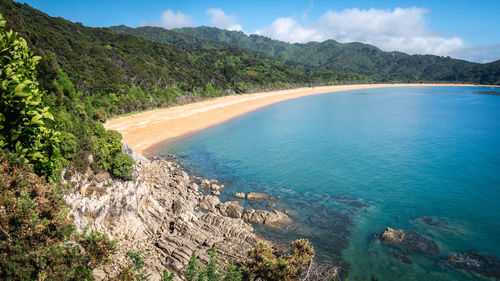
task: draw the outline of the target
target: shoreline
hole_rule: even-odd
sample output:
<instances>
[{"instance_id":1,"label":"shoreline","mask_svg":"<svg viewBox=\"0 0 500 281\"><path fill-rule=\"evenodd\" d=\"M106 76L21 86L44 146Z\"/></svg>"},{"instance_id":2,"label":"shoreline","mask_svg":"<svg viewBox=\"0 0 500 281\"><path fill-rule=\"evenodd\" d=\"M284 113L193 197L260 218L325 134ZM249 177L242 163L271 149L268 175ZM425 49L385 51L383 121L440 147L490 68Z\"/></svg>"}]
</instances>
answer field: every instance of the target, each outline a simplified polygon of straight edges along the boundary
<instances>
[{"instance_id":1,"label":"shoreline","mask_svg":"<svg viewBox=\"0 0 500 281\"><path fill-rule=\"evenodd\" d=\"M256 93L226 96L189 104L151 110L109 120L103 125L107 129L116 130L121 133L123 137L122 141L127 144L138 153L142 154L153 149L159 145L167 143L208 128L263 107L280 102L307 96L341 91L367 89L401 87L435 87L439 86L458 87L497 87L499 86L464 84L359 84L357 85L343 85L299 88Z\"/></svg>"}]
</instances>

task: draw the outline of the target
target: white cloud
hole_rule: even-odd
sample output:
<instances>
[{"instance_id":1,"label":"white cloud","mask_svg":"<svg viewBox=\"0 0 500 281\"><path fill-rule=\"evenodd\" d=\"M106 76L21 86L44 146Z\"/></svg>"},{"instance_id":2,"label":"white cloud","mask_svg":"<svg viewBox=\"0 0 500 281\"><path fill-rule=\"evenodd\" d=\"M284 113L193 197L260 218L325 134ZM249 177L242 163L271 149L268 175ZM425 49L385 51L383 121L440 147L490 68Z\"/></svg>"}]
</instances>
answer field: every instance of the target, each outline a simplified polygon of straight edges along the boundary
<instances>
[{"instance_id":1,"label":"white cloud","mask_svg":"<svg viewBox=\"0 0 500 281\"><path fill-rule=\"evenodd\" d=\"M447 55L453 54L457 50L464 48L464 41L458 37L446 37L440 36L428 28L425 16L428 11L422 8L411 7L413 8L397 8L393 10L383 10L375 9L361 10L356 8L339 11L327 11L318 19L308 24L302 24L290 17L277 19L270 25L254 33L293 43L298 42L321 41L332 39L342 42L361 42L374 45L386 51L400 51L412 54L424 54Z\"/></svg>"},{"instance_id":2,"label":"white cloud","mask_svg":"<svg viewBox=\"0 0 500 281\"><path fill-rule=\"evenodd\" d=\"M261 30L254 31L255 34L262 35L275 39L288 42L294 43L298 42L302 43L312 41L322 41L326 38L321 34L319 30L312 28L308 28L304 27L299 23L295 20L289 17L285 17L276 19L271 25Z\"/></svg>"},{"instance_id":3,"label":"white cloud","mask_svg":"<svg viewBox=\"0 0 500 281\"><path fill-rule=\"evenodd\" d=\"M142 26L157 26L162 27L168 29L184 27L190 27L194 26L192 18L189 16L180 12L180 11L175 12L171 10L165 10L162 14L160 21L154 22L144 22L139 25Z\"/></svg>"},{"instance_id":4,"label":"white cloud","mask_svg":"<svg viewBox=\"0 0 500 281\"><path fill-rule=\"evenodd\" d=\"M500 44L490 44L492 45L472 46L467 46L463 48L455 50L456 51L451 52L450 56L467 60L479 62L484 63L492 62L500 59Z\"/></svg>"},{"instance_id":5,"label":"white cloud","mask_svg":"<svg viewBox=\"0 0 500 281\"><path fill-rule=\"evenodd\" d=\"M227 15L222 9L216 8L211 8L206 11L207 14L211 16L210 21L210 23L216 27L223 29L231 30L236 31L243 31L242 27L241 25L237 23L237 20L235 16L231 15Z\"/></svg>"}]
</instances>

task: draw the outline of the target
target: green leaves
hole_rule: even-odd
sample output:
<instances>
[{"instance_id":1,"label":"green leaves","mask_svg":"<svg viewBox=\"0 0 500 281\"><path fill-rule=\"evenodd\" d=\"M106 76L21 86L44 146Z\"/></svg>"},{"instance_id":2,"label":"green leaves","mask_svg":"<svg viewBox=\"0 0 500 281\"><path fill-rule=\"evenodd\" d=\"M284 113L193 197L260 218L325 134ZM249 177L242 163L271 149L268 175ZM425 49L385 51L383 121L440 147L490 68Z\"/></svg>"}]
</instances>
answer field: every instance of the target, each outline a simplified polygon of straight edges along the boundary
<instances>
[{"instance_id":1,"label":"green leaves","mask_svg":"<svg viewBox=\"0 0 500 281\"><path fill-rule=\"evenodd\" d=\"M53 130L46 127L46 120L55 120L47 107L42 108L41 103L43 92L39 90L36 82L35 69L40 57L34 57L24 38L18 38L16 33L11 30L5 32L4 25L0 25L0 49L2 53L2 58L0 66L0 115L0 149L4 149L14 151L28 160L37 174L46 176L50 178L56 173L59 156L57 145L57 133ZM0 22L5 22L4 18L0 14Z\"/></svg>"}]
</instances>

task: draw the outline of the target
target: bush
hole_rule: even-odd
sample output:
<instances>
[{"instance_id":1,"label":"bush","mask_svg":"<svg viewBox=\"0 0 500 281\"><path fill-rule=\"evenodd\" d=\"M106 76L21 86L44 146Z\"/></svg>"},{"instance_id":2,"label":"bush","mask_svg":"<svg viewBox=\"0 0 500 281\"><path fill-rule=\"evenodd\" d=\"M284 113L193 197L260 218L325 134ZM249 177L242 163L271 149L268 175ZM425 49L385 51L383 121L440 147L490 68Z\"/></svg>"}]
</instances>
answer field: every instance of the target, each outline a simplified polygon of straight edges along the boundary
<instances>
[{"instance_id":1,"label":"bush","mask_svg":"<svg viewBox=\"0 0 500 281\"><path fill-rule=\"evenodd\" d=\"M47 176L54 179L58 166L59 159L57 133L46 126L46 122L54 119L48 107L43 107L42 102L43 92L39 90L35 75L36 71L36 66L41 58L33 55L24 38L18 38L16 33L11 30L7 32L4 29L6 22L2 15L0 15L0 79L1 83L0 88L0 148L11 151L23 156L34 168L35 174Z\"/></svg>"},{"instance_id":2,"label":"bush","mask_svg":"<svg viewBox=\"0 0 500 281\"><path fill-rule=\"evenodd\" d=\"M62 198L62 187L48 183L33 173L31 169L24 164L24 160L6 151L0 154L0 280L92 280L92 270L98 266L108 262L108 257L115 249L115 244L104 235L93 231L89 235L75 233L75 227L68 217L65 204Z\"/></svg>"},{"instance_id":3,"label":"bush","mask_svg":"<svg viewBox=\"0 0 500 281\"><path fill-rule=\"evenodd\" d=\"M308 240L301 239L295 241L291 244L292 248L291 254L280 255L266 242L259 242L254 249L250 250L248 254L250 261L245 266L246 269L258 279L259 278L263 280L278 280L291 281L296 280L307 270L309 263L314 259L314 250Z\"/></svg>"},{"instance_id":4,"label":"bush","mask_svg":"<svg viewBox=\"0 0 500 281\"><path fill-rule=\"evenodd\" d=\"M131 158L128 154L121 152L114 158L113 159L111 173L112 175L120 178L126 180L132 180L132 171L134 163L135 163L133 158Z\"/></svg>"},{"instance_id":5,"label":"bush","mask_svg":"<svg viewBox=\"0 0 500 281\"><path fill-rule=\"evenodd\" d=\"M77 141L76 137L72 134L68 132L61 132L59 136L59 148L61 155L64 159L69 160L74 156L77 150Z\"/></svg>"},{"instance_id":6,"label":"bush","mask_svg":"<svg viewBox=\"0 0 500 281\"><path fill-rule=\"evenodd\" d=\"M121 135L116 131L110 130L106 131L101 122L96 122L94 127L93 134L94 145L93 152L94 160L95 164L94 169L102 169L109 172L114 176L127 180L132 180L132 172L134 161L130 156L122 152Z\"/></svg>"}]
</instances>

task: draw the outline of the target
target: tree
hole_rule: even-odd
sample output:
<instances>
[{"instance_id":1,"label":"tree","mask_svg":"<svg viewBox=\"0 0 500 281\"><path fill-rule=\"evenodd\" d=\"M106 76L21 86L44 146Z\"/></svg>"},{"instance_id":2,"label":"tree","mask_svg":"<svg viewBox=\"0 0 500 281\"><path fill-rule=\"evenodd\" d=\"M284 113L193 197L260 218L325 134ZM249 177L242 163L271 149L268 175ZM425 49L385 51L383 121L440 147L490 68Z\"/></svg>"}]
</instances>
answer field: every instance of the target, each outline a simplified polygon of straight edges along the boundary
<instances>
[{"instance_id":1,"label":"tree","mask_svg":"<svg viewBox=\"0 0 500 281\"><path fill-rule=\"evenodd\" d=\"M41 58L33 55L24 38L20 37L13 30L5 31L6 20L0 14L0 145L0 149L12 151L26 159L33 167L36 174L54 178L57 168L59 158L57 133L52 129L46 127L46 120L55 120L47 107L42 107L42 96L44 92L39 89L36 79L36 66Z\"/></svg>"}]
</instances>

